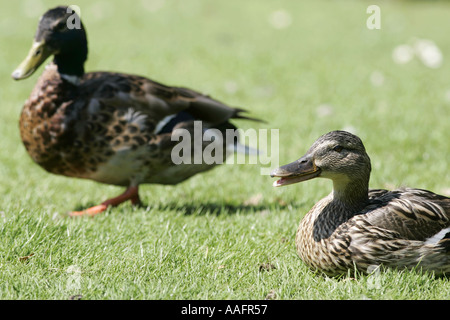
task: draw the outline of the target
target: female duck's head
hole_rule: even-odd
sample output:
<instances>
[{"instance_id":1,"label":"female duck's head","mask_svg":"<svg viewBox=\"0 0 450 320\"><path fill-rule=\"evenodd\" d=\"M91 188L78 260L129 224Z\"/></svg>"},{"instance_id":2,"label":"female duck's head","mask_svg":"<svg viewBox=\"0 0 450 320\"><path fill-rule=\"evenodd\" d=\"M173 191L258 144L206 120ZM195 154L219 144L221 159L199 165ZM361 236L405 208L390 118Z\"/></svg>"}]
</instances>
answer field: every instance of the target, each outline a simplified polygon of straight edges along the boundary
<instances>
[{"instance_id":1,"label":"female duck's head","mask_svg":"<svg viewBox=\"0 0 450 320\"><path fill-rule=\"evenodd\" d=\"M356 185L367 189L370 176L371 166L369 157L360 138L350 133L343 131L332 131L322 136L314 143L303 157L291 163L274 170L271 174L272 177L278 177L282 178L274 182L274 186L282 186L312 179L318 177L333 179L335 191L343 190L349 186Z\"/></svg>"}]
</instances>

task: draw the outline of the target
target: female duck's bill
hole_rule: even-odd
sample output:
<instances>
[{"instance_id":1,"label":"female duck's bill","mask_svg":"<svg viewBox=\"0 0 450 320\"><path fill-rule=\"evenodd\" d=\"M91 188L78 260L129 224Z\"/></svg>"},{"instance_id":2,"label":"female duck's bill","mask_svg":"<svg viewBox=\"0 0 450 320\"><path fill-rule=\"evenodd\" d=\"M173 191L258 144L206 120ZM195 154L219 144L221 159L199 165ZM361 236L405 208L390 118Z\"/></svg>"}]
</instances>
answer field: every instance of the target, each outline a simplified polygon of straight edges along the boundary
<instances>
[{"instance_id":1,"label":"female duck's bill","mask_svg":"<svg viewBox=\"0 0 450 320\"><path fill-rule=\"evenodd\" d=\"M278 187L296 183L312 179L320 176L321 169L315 165L314 160L312 156L308 154L295 161L289 164L283 166L276 169L271 173L271 177L277 177L282 178L273 182L273 186Z\"/></svg>"}]
</instances>

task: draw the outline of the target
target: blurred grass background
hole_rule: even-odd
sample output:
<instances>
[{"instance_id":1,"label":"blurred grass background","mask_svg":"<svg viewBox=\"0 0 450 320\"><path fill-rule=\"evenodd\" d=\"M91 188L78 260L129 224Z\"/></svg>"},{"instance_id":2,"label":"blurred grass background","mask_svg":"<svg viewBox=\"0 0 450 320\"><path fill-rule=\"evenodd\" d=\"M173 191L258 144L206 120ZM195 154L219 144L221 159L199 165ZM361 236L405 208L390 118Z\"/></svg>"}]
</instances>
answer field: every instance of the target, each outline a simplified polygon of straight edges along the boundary
<instances>
[{"instance_id":1,"label":"blurred grass background","mask_svg":"<svg viewBox=\"0 0 450 320\"><path fill-rule=\"evenodd\" d=\"M419 187L449 196L450 77L449 68L450 42L446 31L449 27L450 3L445 1L378 1L381 11L381 30L369 30L366 26L368 1L350 1L188 0L143 0L130 3L123 1L77 1L81 16L88 33L89 53L85 71L109 70L143 75L169 85L186 86L208 94L230 105L248 109L253 116L268 120L268 124L235 121L240 128L279 129L280 140L279 159L281 165L299 158L320 135L334 129L348 129L361 137L372 160L371 188ZM302 263L295 253L294 236L299 221L315 202L330 192L332 183L320 179L280 189L272 188L272 178L260 175L258 165L224 165L174 187L150 185L141 187L141 197L149 207L137 210L126 204L93 219L69 219L64 216L67 211L96 204L121 192L121 188L48 174L31 161L20 141L18 121L23 103L28 97L43 67L27 80L15 83L9 75L27 54L40 17L47 9L65 3L61 1L23 0L0 3L0 100L2 104L0 122L1 149L0 158L0 299L66 299L78 293L85 299L261 299L270 294L278 299L421 299L450 298L448 280L406 272L386 272L375 276L359 276L346 281L315 276ZM442 55L442 63L431 69L416 56L406 63L396 63L395 49L405 44L412 48L422 39L432 40Z\"/></svg>"}]
</instances>

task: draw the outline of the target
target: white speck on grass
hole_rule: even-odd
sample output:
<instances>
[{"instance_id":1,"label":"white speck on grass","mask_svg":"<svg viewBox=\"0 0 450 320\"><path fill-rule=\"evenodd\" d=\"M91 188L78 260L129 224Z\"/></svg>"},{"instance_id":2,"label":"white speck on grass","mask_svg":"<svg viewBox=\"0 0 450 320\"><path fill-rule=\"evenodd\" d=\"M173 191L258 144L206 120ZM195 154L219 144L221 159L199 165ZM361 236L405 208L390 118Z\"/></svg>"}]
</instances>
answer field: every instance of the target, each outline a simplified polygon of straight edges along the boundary
<instances>
[{"instance_id":1,"label":"white speck on grass","mask_svg":"<svg viewBox=\"0 0 450 320\"><path fill-rule=\"evenodd\" d=\"M274 89L273 87L269 85L264 85L266 86L260 86L253 88L253 92L254 96L261 98L267 97L271 97L274 93Z\"/></svg>"},{"instance_id":2,"label":"white speck on grass","mask_svg":"<svg viewBox=\"0 0 450 320\"><path fill-rule=\"evenodd\" d=\"M441 51L437 45L431 40L427 39L415 39L412 43L412 45L406 44L401 44L394 48L392 55L393 60L398 64L405 64L411 61L415 56L427 67L435 69L441 67L443 62L443 55Z\"/></svg>"},{"instance_id":3,"label":"white speck on grass","mask_svg":"<svg viewBox=\"0 0 450 320\"><path fill-rule=\"evenodd\" d=\"M231 81L226 81L224 84L224 88L226 92L230 94L234 94L238 91L239 87L237 83L235 81L229 80Z\"/></svg>"},{"instance_id":4,"label":"white speck on grass","mask_svg":"<svg viewBox=\"0 0 450 320\"><path fill-rule=\"evenodd\" d=\"M417 56L421 61L424 65L430 68L437 68L441 67L443 60L443 56L441 51L437 45L431 40L425 39L417 39L414 44L414 49Z\"/></svg>"},{"instance_id":5,"label":"white speck on grass","mask_svg":"<svg viewBox=\"0 0 450 320\"><path fill-rule=\"evenodd\" d=\"M450 102L450 89L446 91L444 95L444 98L446 102Z\"/></svg>"},{"instance_id":6,"label":"white speck on grass","mask_svg":"<svg viewBox=\"0 0 450 320\"><path fill-rule=\"evenodd\" d=\"M395 63L400 64L405 64L411 61L414 57L414 50L411 46L406 44L402 44L394 48L392 55L392 57Z\"/></svg>"},{"instance_id":7,"label":"white speck on grass","mask_svg":"<svg viewBox=\"0 0 450 320\"><path fill-rule=\"evenodd\" d=\"M23 11L23 12L26 16L31 18L40 16L45 11L45 7L42 2L41 0L27 0L22 3Z\"/></svg>"},{"instance_id":8,"label":"white speck on grass","mask_svg":"<svg viewBox=\"0 0 450 320\"><path fill-rule=\"evenodd\" d=\"M331 116L334 112L334 110L332 106L328 104L320 104L316 109L316 114L320 117L324 117Z\"/></svg>"},{"instance_id":9,"label":"white speck on grass","mask_svg":"<svg viewBox=\"0 0 450 320\"><path fill-rule=\"evenodd\" d=\"M282 9L272 12L269 16L269 21L270 25L276 29L284 29L288 27L292 24L292 17L290 13L283 9Z\"/></svg>"},{"instance_id":10,"label":"white speck on grass","mask_svg":"<svg viewBox=\"0 0 450 320\"><path fill-rule=\"evenodd\" d=\"M354 126L348 125L345 126L341 129L344 131L346 131L355 135L357 135L357 130Z\"/></svg>"},{"instance_id":11,"label":"white speck on grass","mask_svg":"<svg viewBox=\"0 0 450 320\"><path fill-rule=\"evenodd\" d=\"M113 15L115 10L115 8L114 4L110 1L100 1L93 3L91 7L89 8L90 12L89 13L90 17L93 17L95 20L100 21L107 19ZM83 19L83 10L81 7L81 19Z\"/></svg>"},{"instance_id":12,"label":"white speck on grass","mask_svg":"<svg viewBox=\"0 0 450 320\"><path fill-rule=\"evenodd\" d=\"M376 109L382 112L388 112L390 111L389 106L389 105L386 101L382 100L376 103Z\"/></svg>"},{"instance_id":13,"label":"white speck on grass","mask_svg":"<svg viewBox=\"0 0 450 320\"><path fill-rule=\"evenodd\" d=\"M150 12L154 13L161 9L164 5L165 4L165 0L141 0L141 3L144 8Z\"/></svg>"},{"instance_id":14,"label":"white speck on grass","mask_svg":"<svg viewBox=\"0 0 450 320\"><path fill-rule=\"evenodd\" d=\"M385 80L384 76L381 72L377 71L374 71L370 76L370 82L371 82L373 86L379 87L383 85Z\"/></svg>"}]
</instances>

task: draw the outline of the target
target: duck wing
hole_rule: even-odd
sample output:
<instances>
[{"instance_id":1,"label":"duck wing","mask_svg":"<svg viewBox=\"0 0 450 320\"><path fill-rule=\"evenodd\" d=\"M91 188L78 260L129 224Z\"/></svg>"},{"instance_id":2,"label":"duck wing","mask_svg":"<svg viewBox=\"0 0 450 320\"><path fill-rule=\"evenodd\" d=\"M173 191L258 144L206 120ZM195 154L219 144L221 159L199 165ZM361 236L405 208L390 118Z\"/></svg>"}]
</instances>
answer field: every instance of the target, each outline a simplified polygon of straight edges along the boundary
<instances>
[{"instance_id":1,"label":"duck wing","mask_svg":"<svg viewBox=\"0 0 450 320\"><path fill-rule=\"evenodd\" d=\"M110 108L127 109L132 109L134 113L146 118L151 123L153 128L163 129L164 125L182 112L178 122L197 120L203 121L208 126L215 126L224 123L233 118L261 121L242 115L246 110L238 108L232 108L208 96L187 88L167 86L158 82L139 76L119 73L101 72L93 72L85 74L79 90L90 96L92 104L106 105ZM171 126L177 125L172 121Z\"/></svg>"},{"instance_id":2,"label":"duck wing","mask_svg":"<svg viewBox=\"0 0 450 320\"><path fill-rule=\"evenodd\" d=\"M445 238L450 238L450 198L436 194L427 190L407 188L392 191L382 190L370 190L369 195L369 204L364 211L365 219L372 225L396 233L400 238L410 240L427 241L430 243L435 243Z\"/></svg>"}]
</instances>

